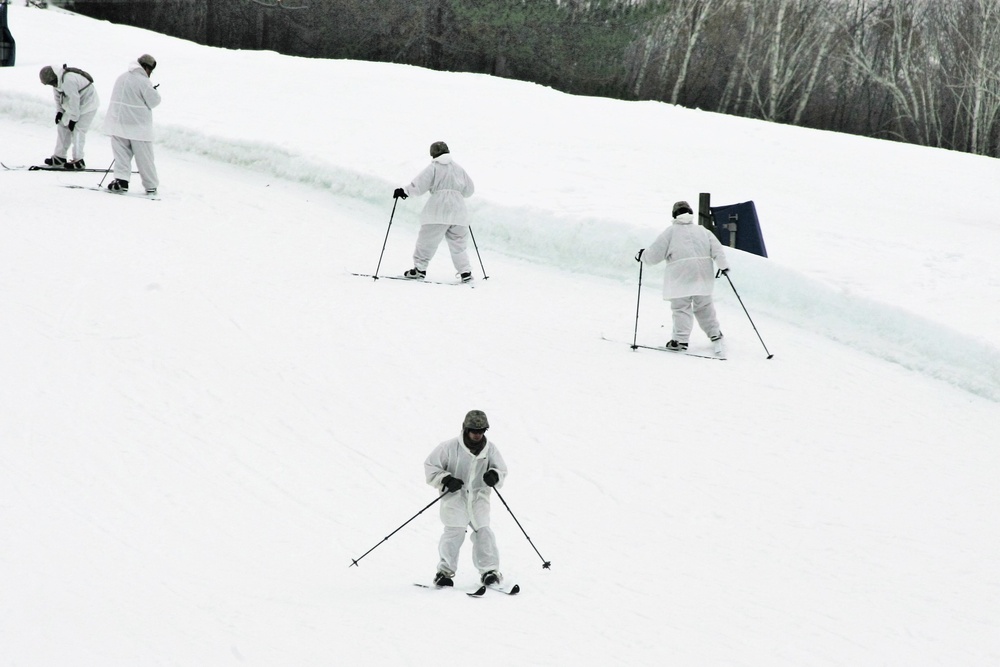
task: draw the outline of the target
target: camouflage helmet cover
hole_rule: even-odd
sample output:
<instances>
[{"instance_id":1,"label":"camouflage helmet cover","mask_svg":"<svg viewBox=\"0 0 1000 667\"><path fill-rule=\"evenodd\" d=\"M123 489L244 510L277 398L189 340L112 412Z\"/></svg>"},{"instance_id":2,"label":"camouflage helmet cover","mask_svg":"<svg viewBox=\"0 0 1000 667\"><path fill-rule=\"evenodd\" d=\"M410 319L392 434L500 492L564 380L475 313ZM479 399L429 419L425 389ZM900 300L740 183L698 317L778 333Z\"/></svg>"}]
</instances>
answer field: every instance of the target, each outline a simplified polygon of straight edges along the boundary
<instances>
[{"instance_id":1,"label":"camouflage helmet cover","mask_svg":"<svg viewBox=\"0 0 1000 667\"><path fill-rule=\"evenodd\" d=\"M42 84L55 86L59 80L52 67L47 65L42 68L39 73L39 77Z\"/></svg>"},{"instance_id":2,"label":"camouflage helmet cover","mask_svg":"<svg viewBox=\"0 0 1000 667\"><path fill-rule=\"evenodd\" d=\"M467 413L463 422L463 430L467 430L471 429L478 430L485 430L489 428L489 423L485 412L478 410L472 410Z\"/></svg>"},{"instance_id":3,"label":"camouflage helmet cover","mask_svg":"<svg viewBox=\"0 0 1000 667\"><path fill-rule=\"evenodd\" d=\"M430 155L432 158L436 158L442 155L450 152L449 148L445 142L441 141L437 141L432 143L430 147Z\"/></svg>"},{"instance_id":4,"label":"camouflage helmet cover","mask_svg":"<svg viewBox=\"0 0 1000 667\"><path fill-rule=\"evenodd\" d=\"M694 214L689 202L681 200L683 201L677 201L673 206L672 211L672 215L675 219L679 215L685 212Z\"/></svg>"}]
</instances>

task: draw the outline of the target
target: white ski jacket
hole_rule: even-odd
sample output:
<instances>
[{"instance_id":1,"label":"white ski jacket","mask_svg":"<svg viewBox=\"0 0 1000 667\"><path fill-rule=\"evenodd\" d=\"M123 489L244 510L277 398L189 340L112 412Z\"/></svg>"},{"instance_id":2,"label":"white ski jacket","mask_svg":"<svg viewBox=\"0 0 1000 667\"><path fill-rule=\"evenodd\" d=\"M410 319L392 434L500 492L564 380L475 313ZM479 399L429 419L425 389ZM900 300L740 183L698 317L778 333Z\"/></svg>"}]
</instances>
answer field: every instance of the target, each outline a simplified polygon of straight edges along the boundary
<instances>
[{"instance_id":1,"label":"white ski jacket","mask_svg":"<svg viewBox=\"0 0 1000 667\"><path fill-rule=\"evenodd\" d=\"M673 220L672 225L662 232L650 247L641 254L641 262L652 265L666 261L663 288L664 300L694 296L712 295L715 273L713 262L721 269L728 269L729 265L721 244L713 234L703 227L695 224L693 214L683 213Z\"/></svg>"},{"instance_id":2,"label":"white ski jacket","mask_svg":"<svg viewBox=\"0 0 1000 667\"><path fill-rule=\"evenodd\" d=\"M62 67L56 72L57 78L57 84L54 88L54 98L57 110L63 113L61 124L65 126L71 121L79 121L82 115L91 112L95 112L99 109L100 100L95 87L87 78L74 72L68 72Z\"/></svg>"},{"instance_id":3,"label":"white ski jacket","mask_svg":"<svg viewBox=\"0 0 1000 667\"><path fill-rule=\"evenodd\" d=\"M139 63L133 62L126 73L119 76L114 85L103 128L105 134L138 141L152 141L154 138L152 116L152 109L159 105L161 100L160 95Z\"/></svg>"},{"instance_id":4,"label":"white ski jacket","mask_svg":"<svg viewBox=\"0 0 1000 667\"><path fill-rule=\"evenodd\" d=\"M500 475L496 488L502 487L507 473L507 467L497 447L487 440L480 454L474 456L464 444L461 436L440 443L430 454L424 462L426 482L442 493L442 481L450 475L465 482L459 491L447 494L440 502L440 517L446 527L463 527L471 524L474 529L489 526L491 490L482 479L485 471L494 470Z\"/></svg>"},{"instance_id":5,"label":"white ski jacket","mask_svg":"<svg viewBox=\"0 0 1000 667\"><path fill-rule=\"evenodd\" d=\"M474 183L465 170L454 161L449 153L437 157L403 189L408 196L418 196L429 191L432 195L419 216L421 224L440 224L468 226L470 224L468 211L464 199L474 195Z\"/></svg>"}]
</instances>

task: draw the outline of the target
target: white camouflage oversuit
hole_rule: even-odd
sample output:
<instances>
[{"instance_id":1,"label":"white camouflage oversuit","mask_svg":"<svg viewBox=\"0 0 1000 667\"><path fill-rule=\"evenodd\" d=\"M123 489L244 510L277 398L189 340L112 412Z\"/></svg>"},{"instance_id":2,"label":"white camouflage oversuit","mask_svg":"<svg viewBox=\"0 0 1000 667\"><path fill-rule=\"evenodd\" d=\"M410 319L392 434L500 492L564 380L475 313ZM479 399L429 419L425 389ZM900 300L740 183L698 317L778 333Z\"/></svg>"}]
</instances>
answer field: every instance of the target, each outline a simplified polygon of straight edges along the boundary
<instances>
[{"instance_id":1,"label":"white camouflage oversuit","mask_svg":"<svg viewBox=\"0 0 1000 667\"><path fill-rule=\"evenodd\" d=\"M423 170L403 189L407 196L418 196L428 191L432 194L420 215L421 225L413 255L414 267L425 272L443 237L447 240L454 267L458 273L471 272L471 265L466 251L470 220L464 199L473 196L475 189L474 183L464 169L453 160L448 152L433 158L431 164Z\"/></svg>"},{"instance_id":2,"label":"white camouflage oversuit","mask_svg":"<svg viewBox=\"0 0 1000 667\"><path fill-rule=\"evenodd\" d=\"M487 572L499 570L499 556L494 534L490 527L490 511L491 489L482 479L487 470L494 470L500 476L495 488L501 487L507 474L507 467L497 447L483 436L484 447L477 456L465 445L462 435L441 443L430 453L424 463L426 482L441 492L443 480L450 475L465 482L462 488L445 496L440 503L440 518L445 527L439 542L439 571L452 578L457 571L459 554L468 527L472 529L473 563L481 575Z\"/></svg>"},{"instance_id":3,"label":"white camouflage oversuit","mask_svg":"<svg viewBox=\"0 0 1000 667\"><path fill-rule=\"evenodd\" d=\"M699 326L711 339L721 333L712 298L715 274L713 262L721 269L728 270L729 266L721 244L713 234L703 227L694 223L693 213L684 212L677 215L670 226L641 254L641 262L652 265L666 261L663 286L663 298L671 303L673 329L672 339L680 343L688 343L693 326L693 318L697 319Z\"/></svg>"},{"instance_id":4,"label":"white camouflage oversuit","mask_svg":"<svg viewBox=\"0 0 1000 667\"><path fill-rule=\"evenodd\" d=\"M130 64L127 72L119 76L114 85L102 131L111 136L115 179L128 181L131 174L131 165L133 156L143 184L147 191L158 189L158 177L155 165L153 149L154 134L152 109L160 104L161 97L141 64L137 61Z\"/></svg>"},{"instance_id":5,"label":"white camouflage oversuit","mask_svg":"<svg viewBox=\"0 0 1000 667\"><path fill-rule=\"evenodd\" d=\"M65 66L53 69L58 80L54 86L54 98L57 110L61 115L57 128L57 140L53 155L69 159L71 146L73 160L82 160L85 156L85 147L87 135L100 104L100 100L95 87L89 79L75 72L66 71ZM74 129L70 131L69 126L70 121L75 121Z\"/></svg>"}]
</instances>

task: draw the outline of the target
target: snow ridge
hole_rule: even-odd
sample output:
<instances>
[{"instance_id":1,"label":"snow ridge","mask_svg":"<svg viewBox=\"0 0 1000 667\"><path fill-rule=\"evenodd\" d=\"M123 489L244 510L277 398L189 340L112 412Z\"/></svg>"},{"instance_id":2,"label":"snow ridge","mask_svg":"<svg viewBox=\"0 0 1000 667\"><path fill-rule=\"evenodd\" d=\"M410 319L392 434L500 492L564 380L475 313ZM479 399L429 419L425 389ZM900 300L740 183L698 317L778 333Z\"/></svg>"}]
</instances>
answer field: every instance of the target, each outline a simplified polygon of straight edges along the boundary
<instances>
[{"instance_id":1,"label":"snow ridge","mask_svg":"<svg viewBox=\"0 0 1000 667\"><path fill-rule=\"evenodd\" d=\"M901 308L827 285L781 265L779 261L731 251L732 280L750 314L769 315L987 399L1000 403L1000 348L991 342L941 325ZM531 262L543 263L569 271L635 284L639 276L633 253L653 240L660 221L623 221L571 215L529 207L503 206L480 196L470 200L476 243L482 248ZM387 179L316 160L269 143L213 136L187 127L157 125L158 143L174 151L192 154L322 190L385 210L385 223L393 206L388 194L396 184ZM49 105L34 97L13 92L0 101L0 114L32 122L49 111ZM397 205L392 224L413 228L417 227L420 201ZM644 273L643 301L657 301L662 272L654 268ZM730 285L721 279L716 289L717 298L740 306ZM885 331L896 332L892 338L885 338ZM94 125L99 127L102 118L100 113ZM749 325L746 321L728 327Z\"/></svg>"}]
</instances>

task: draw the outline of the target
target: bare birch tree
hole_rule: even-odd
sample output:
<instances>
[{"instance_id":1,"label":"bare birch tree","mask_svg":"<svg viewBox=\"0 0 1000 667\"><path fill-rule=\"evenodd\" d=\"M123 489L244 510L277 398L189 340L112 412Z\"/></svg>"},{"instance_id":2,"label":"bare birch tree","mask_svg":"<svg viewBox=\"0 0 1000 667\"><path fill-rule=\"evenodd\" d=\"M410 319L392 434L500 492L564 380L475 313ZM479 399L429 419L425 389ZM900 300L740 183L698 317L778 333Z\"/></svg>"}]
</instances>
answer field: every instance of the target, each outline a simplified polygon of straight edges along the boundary
<instances>
[{"instance_id":1,"label":"bare birch tree","mask_svg":"<svg viewBox=\"0 0 1000 667\"><path fill-rule=\"evenodd\" d=\"M888 92L893 101L897 121L896 136L901 139L916 141L925 145L938 145L935 140L938 134L935 127L936 112L930 105L934 95L928 75L928 65L934 50L928 43L930 35L927 29L927 7L915 0L893 0L881 4L872 19L875 24L871 43L853 43L847 56L862 75Z\"/></svg>"},{"instance_id":2,"label":"bare birch tree","mask_svg":"<svg viewBox=\"0 0 1000 667\"><path fill-rule=\"evenodd\" d=\"M1000 74L997 70L1000 59L1000 3L995 0L967 0L957 4L946 18L949 37L955 52L953 67L957 80L955 87L961 135L955 137L956 148L984 155L996 154L995 136L1000 115Z\"/></svg>"},{"instance_id":3,"label":"bare birch tree","mask_svg":"<svg viewBox=\"0 0 1000 667\"><path fill-rule=\"evenodd\" d=\"M754 114L766 120L782 122L799 122L814 92L823 68L828 66L827 57L836 31L829 0L757 0L751 10L760 50L747 57L746 74Z\"/></svg>"},{"instance_id":4,"label":"bare birch tree","mask_svg":"<svg viewBox=\"0 0 1000 667\"><path fill-rule=\"evenodd\" d=\"M685 0L677 3L678 9L685 23L689 25L684 42L678 71L676 75L673 88L668 100L672 104L678 104L680 93L685 84L693 54L702 37L703 30L707 20L720 11L726 0Z\"/></svg>"}]
</instances>

